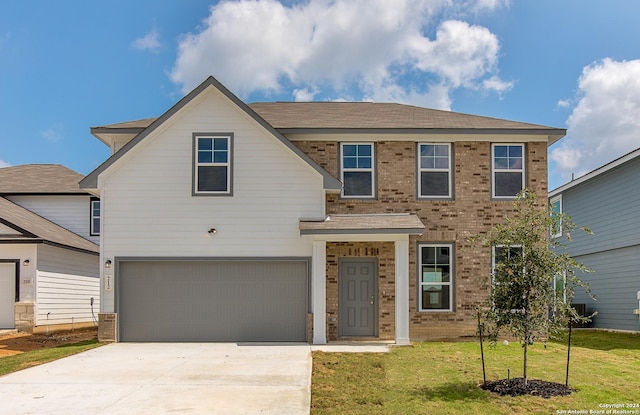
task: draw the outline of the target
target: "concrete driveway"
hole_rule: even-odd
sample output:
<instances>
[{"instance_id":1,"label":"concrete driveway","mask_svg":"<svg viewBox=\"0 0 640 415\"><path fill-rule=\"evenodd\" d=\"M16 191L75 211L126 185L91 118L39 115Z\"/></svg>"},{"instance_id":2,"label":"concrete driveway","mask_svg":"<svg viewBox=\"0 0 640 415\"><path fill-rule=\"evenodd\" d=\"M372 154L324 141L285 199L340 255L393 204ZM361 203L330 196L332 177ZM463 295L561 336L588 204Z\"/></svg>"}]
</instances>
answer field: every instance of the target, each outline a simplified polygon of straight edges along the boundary
<instances>
[{"instance_id":1,"label":"concrete driveway","mask_svg":"<svg viewBox=\"0 0 640 415\"><path fill-rule=\"evenodd\" d=\"M0 377L0 406L2 413L13 414L186 414L310 414L311 348L306 344L164 343L118 343L108 345L43 365Z\"/></svg>"}]
</instances>

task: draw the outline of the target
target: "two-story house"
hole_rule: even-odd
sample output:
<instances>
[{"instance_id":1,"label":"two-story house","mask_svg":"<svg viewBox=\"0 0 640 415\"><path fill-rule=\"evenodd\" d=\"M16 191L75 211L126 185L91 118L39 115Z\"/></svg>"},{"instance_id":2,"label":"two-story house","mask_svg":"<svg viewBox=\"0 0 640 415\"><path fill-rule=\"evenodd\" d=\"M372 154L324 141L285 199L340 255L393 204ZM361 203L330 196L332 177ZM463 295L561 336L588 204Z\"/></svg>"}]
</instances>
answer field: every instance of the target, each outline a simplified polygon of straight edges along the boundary
<instances>
[{"instance_id":1,"label":"two-story house","mask_svg":"<svg viewBox=\"0 0 640 415\"><path fill-rule=\"evenodd\" d=\"M640 277L637 270L640 265L640 215L638 209L640 202L640 194L637 190L640 177L640 148L625 155L555 189L549 193L549 201L552 209L569 215L577 225L589 227L593 232L593 236L575 231L571 236L571 241L566 241L567 235L560 231L551 237L563 238L570 256L592 269L593 273L583 273L578 277L589 285L595 300L581 290L576 290L574 304L584 304L587 316L597 312L591 325L596 328L633 331L640 331L640 317L635 310L639 309L640 295Z\"/></svg>"},{"instance_id":2,"label":"two-story house","mask_svg":"<svg viewBox=\"0 0 640 415\"><path fill-rule=\"evenodd\" d=\"M15 328L28 331L45 331L92 325L96 323L99 306L99 266L100 200L78 187L83 175L60 165L34 164L0 168L0 329Z\"/></svg>"},{"instance_id":3,"label":"two-story house","mask_svg":"<svg viewBox=\"0 0 640 415\"><path fill-rule=\"evenodd\" d=\"M211 76L158 118L92 128L92 133L112 148L113 155L81 182L81 187L101 196L103 235L101 247L102 314L110 329L101 335L124 341L308 341L319 344L338 339L383 339L406 345L410 340L459 337L475 334L474 310L488 298L492 250L470 245L467 237L498 224L512 208L512 199L524 186L541 195L541 209L546 209L547 179L547 146L564 136L563 129L396 104L356 102L270 103L245 104Z\"/></svg>"}]
</instances>

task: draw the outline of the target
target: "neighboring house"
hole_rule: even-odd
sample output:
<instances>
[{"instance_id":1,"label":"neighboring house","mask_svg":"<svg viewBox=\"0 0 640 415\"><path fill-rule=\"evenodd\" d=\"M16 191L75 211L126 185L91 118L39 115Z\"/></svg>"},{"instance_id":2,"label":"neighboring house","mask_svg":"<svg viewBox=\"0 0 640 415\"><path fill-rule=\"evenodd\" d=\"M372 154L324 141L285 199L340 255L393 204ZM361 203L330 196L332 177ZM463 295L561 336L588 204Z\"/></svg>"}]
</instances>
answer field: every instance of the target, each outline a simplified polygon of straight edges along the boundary
<instances>
[{"instance_id":1,"label":"neighboring house","mask_svg":"<svg viewBox=\"0 0 640 415\"><path fill-rule=\"evenodd\" d=\"M330 102L245 104L211 76L158 118L92 128L92 134L111 147L113 155L81 182L81 187L101 197L103 225L101 259L103 336L125 341L309 341L319 344L345 338L394 340L399 345L415 340L468 336L476 333L475 310L486 300L491 269L491 250L469 244L467 237L502 222L505 214L512 211L513 196L526 185L547 201L547 146L564 136L563 129L395 104Z\"/></svg>"},{"instance_id":2,"label":"neighboring house","mask_svg":"<svg viewBox=\"0 0 640 415\"><path fill-rule=\"evenodd\" d=\"M640 278L640 194L637 190L640 179L640 149L637 149L554 190L549 193L549 201L553 209L568 214L577 225L590 228L594 234L589 236L581 232L572 232L571 241L563 241L567 246L567 252L577 260L593 270L593 272L579 275L580 279L588 283L597 300L593 300L581 290L576 291L574 303L586 305L586 314L598 312L591 325L596 328L623 330L640 331L640 316L634 314L634 310L639 308ZM554 237L567 237L559 231Z\"/></svg>"},{"instance_id":3,"label":"neighboring house","mask_svg":"<svg viewBox=\"0 0 640 415\"><path fill-rule=\"evenodd\" d=\"M84 176L61 165L23 165L11 167L0 168L0 329L15 328L27 331L45 331L79 327L95 324L99 307L99 253L100 211L99 200L80 188L78 183Z\"/></svg>"}]
</instances>

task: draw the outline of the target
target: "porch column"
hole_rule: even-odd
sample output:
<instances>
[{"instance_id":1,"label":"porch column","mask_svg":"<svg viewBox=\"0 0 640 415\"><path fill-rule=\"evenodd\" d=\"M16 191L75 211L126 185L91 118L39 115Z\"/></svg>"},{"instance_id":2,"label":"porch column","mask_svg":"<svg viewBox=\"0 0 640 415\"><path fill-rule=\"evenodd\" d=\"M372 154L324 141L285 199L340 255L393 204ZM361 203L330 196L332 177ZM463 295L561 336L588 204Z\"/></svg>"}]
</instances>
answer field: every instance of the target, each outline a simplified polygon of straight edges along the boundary
<instances>
[{"instance_id":1,"label":"porch column","mask_svg":"<svg viewBox=\"0 0 640 415\"><path fill-rule=\"evenodd\" d=\"M313 344L327 344L326 333L326 241L313 241L312 266L312 301L313 323Z\"/></svg>"},{"instance_id":2,"label":"porch column","mask_svg":"<svg viewBox=\"0 0 640 415\"><path fill-rule=\"evenodd\" d=\"M409 241L407 236L407 240L395 240L395 337L395 343L398 345L410 345L409 334Z\"/></svg>"}]
</instances>

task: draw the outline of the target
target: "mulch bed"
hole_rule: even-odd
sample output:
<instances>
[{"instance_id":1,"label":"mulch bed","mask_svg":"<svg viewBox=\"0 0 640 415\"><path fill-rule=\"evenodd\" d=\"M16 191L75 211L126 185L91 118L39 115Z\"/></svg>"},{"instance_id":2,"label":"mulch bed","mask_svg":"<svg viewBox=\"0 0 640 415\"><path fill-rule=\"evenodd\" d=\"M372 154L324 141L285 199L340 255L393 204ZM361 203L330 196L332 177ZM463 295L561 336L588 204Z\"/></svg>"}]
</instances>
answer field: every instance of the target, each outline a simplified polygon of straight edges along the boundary
<instances>
[{"instance_id":1,"label":"mulch bed","mask_svg":"<svg viewBox=\"0 0 640 415\"><path fill-rule=\"evenodd\" d=\"M528 395L539 396L545 398L549 398L557 396L565 396L570 394L575 390L562 384L540 380L528 380L525 388L524 378L514 378L510 379L504 379L493 381L480 385L481 388L501 395L517 396Z\"/></svg>"}]
</instances>

